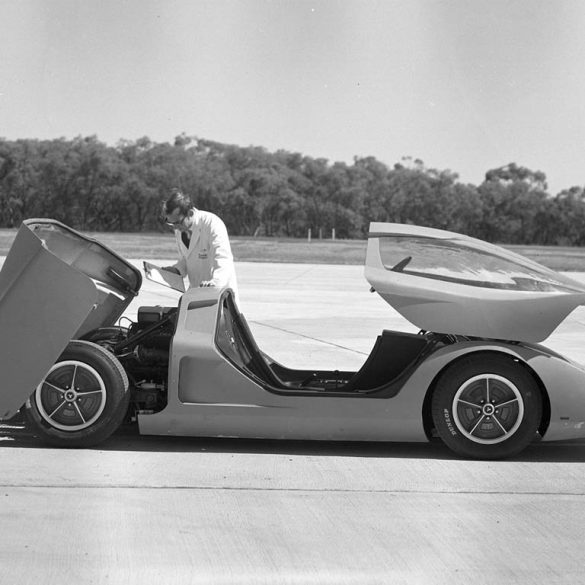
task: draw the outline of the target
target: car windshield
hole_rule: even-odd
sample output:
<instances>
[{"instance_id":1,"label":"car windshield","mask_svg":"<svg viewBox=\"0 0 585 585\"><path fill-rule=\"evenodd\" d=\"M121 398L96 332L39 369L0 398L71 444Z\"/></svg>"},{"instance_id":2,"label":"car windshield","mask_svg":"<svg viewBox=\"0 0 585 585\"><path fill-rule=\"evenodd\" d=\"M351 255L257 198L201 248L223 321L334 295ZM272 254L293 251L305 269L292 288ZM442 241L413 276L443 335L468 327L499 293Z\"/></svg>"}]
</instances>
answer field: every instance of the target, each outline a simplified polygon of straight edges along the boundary
<instances>
[{"instance_id":1,"label":"car windshield","mask_svg":"<svg viewBox=\"0 0 585 585\"><path fill-rule=\"evenodd\" d=\"M492 252L486 245L474 247L473 240L462 241L412 236L391 235L380 237L380 255L385 268L392 271L432 279L478 287L524 291L555 292L583 292L585 288L579 287L577 283L541 266L536 265L529 260L513 254L504 256L497 253L497 247Z\"/></svg>"}]
</instances>

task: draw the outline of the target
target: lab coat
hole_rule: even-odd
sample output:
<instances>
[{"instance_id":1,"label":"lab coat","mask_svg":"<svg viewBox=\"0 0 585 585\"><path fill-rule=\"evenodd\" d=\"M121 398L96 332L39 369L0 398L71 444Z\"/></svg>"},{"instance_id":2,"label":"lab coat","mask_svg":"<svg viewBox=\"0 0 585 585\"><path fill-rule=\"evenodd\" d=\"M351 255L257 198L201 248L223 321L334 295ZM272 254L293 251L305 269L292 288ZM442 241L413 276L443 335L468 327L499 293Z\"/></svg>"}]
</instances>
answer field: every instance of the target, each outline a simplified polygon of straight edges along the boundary
<instances>
[{"instance_id":1,"label":"lab coat","mask_svg":"<svg viewBox=\"0 0 585 585\"><path fill-rule=\"evenodd\" d=\"M194 209L193 222L190 241L188 249L184 244L179 230L174 230L179 254L179 261L174 265L183 277L188 276L190 288L198 287L204 281L211 281L212 285L220 287L228 286L233 289L237 300L238 296L235 270L227 230L223 221L213 213Z\"/></svg>"}]
</instances>

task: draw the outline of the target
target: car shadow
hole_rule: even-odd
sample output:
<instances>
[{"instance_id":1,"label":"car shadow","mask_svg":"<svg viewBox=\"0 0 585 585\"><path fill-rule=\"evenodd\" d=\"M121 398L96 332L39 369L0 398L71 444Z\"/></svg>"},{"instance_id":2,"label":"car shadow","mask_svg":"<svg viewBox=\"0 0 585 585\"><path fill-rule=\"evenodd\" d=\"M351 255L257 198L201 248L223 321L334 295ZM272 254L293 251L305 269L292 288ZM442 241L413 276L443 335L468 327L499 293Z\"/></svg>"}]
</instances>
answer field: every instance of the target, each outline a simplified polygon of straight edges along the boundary
<instances>
[{"instance_id":1,"label":"car shadow","mask_svg":"<svg viewBox=\"0 0 585 585\"><path fill-rule=\"evenodd\" d=\"M140 436L136 427L128 425L123 427L107 440L92 449L98 451L189 453L205 452L216 453L269 454L374 458L400 458L439 460L465 460L453 453L438 439L422 443L290 440L223 438L156 436ZM531 445L518 455L506 460L521 462L546 462L585 463L585 440L578 440L555 443L536 442ZM21 420L0 423L0 448L20 448L53 449L27 429Z\"/></svg>"},{"instance_id":2,"label":"car shadow","mask_svg":"<svg viewBox=\"0 0 585 585\"><path fill-rule=\"evenodd\" d=\"M345 441L284 440L228 438L157 436L139 435L136 427L123 427L108 439L90 450L104 451L188 453L192 452L299 455L322 456L412 458L456 459L456 457L439 442L425 443L392 443ZM0 448L20 448L53 449L25 427L23 423L0 423Z\"/></svg>"}]
</instances>

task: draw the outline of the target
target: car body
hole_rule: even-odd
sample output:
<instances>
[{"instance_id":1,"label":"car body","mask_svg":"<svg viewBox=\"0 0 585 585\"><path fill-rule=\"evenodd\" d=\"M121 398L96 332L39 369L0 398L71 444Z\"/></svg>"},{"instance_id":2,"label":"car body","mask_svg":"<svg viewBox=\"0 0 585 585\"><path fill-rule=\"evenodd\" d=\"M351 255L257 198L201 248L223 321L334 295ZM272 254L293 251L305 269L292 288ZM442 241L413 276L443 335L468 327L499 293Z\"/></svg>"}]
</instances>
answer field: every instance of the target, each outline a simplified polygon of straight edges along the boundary
<instances>
[{"instance_id":1,"label":"car body","mask_svg":"<svg viewBox=\"0 0 585 585\"><path fill-rule=\"evenodd\" d=\"M585 288L580 283L494 245L451 232L401 224L371 223L364 274L375 292L420 329L419 334L381 330L367 359L358 371L291 369L277 362L259 348L229 288L199 288L186 290L176 307L139 307L136 321L122 327L118 321L141 288L142 272L100 243L50 218L23 221L0 273L0 366L4 375L0 399L0 418L7 419L24 407L29 426L43 439L57 446L88 447L107 439L124 420L137 422L140 434L281 439L370 441L427 441L438 437L455 452L466 457L493 459L514 455L536 440L551 441L585 437L585 368L540 344L573 309L585 302Z\"/></svg>"}]
</instances>

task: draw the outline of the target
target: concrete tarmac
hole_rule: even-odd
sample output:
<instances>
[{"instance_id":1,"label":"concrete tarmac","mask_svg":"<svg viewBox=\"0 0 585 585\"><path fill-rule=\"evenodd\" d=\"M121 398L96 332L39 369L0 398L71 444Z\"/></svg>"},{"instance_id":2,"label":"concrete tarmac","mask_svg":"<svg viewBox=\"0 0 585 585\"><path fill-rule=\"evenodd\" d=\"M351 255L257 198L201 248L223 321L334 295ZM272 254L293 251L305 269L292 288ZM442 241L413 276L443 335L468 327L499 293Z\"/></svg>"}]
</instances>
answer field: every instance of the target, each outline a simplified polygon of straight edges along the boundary
<instances>
[{"instance_id":1,"label":"concrete tarmac","mask_svg":"<svg viewBox=\"0 0 585 585\"><path fill-rule=\"evenodd\" d=\"M440 444L331 443L142 437L126 428L96 449L58 450L45 447L18 424L0 428L0 585L41 584L290 584L572 584L585 583L585 441L534 444L514 460L495 462L464 461L455 457ZM360 368L381 329L415 330L368 289L361 267L238 263L241 308L261 348L284 364L294 367ZM578 308L545 344L584 363L585 312ZM177 303L178 293L147 282L142 295L127 311L131 317L140 305Z\"/></svg>"}]
</instances>

